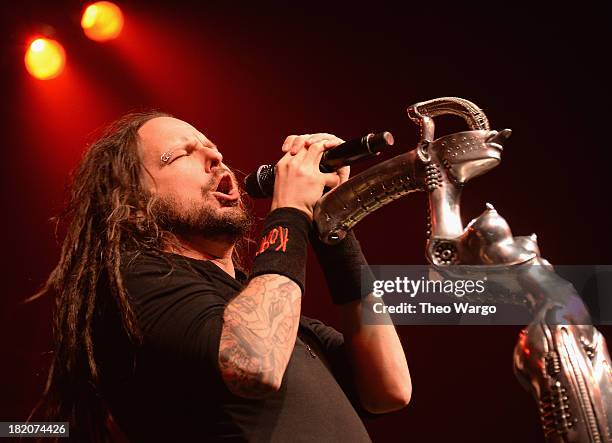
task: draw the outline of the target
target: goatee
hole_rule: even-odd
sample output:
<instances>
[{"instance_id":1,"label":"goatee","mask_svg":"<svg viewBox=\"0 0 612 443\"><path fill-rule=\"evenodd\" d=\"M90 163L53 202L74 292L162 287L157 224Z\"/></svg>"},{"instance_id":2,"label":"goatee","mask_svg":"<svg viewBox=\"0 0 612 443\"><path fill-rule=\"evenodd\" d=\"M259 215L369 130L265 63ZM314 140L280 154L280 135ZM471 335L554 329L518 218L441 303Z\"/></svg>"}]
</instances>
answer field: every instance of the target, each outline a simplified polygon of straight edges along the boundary
<instances>
[{"instance_id":1,"label":"goatee","mask_svg":"<svg viewBox=\"0 0 612 443\"><path fill-rule=\"evenodd\" d=\"M223 207L228 209L217 210L208 205L199 205L194 202L187 210L181 210L177 202L171 198L158 198L153 204L152 211L157 217L160 228L184 236L203 236L207 238L224 240L230 242L235 242L248 233L252 224L252 220L241 201L235 205Z\"/></svg>"}]
</instances>

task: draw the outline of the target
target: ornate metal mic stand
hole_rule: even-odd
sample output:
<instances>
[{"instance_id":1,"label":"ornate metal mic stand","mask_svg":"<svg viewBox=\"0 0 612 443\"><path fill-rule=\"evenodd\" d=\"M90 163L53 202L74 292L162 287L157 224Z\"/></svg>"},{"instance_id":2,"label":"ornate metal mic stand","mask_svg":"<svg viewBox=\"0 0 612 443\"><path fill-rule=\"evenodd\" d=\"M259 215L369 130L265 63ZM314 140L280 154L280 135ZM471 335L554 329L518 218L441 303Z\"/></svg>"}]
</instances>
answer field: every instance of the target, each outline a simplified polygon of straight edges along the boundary
<instances>
[{"instance_id":1,"label":"ornate metal mic stand","mask_svg":"<svg viewBox=\"0 0 612 443\"><path fill-rule=\"evenodd\" d=\"M483 213L464 227L460 215L460 197L466 181L485 173L500 163L504 143L511 134L510 130L495 131L490 129L487 117L475 104L460 98L446 97L418 103L408 108L408 116L420 126L420 139L416 148L377 165L357 175L322 197L315 207L314 220L322 240L332 244L341 240L351 228L367 215L386 204L410 192L428 192L429 210L426 256L430 263L443 272L448 265L475 265L511 269L523 296L519 302L529 307L535 319L522 332L514 351L514 371L521 384L534 395L537 404L545 437L548 442L609 442L612 438L612 365L603 336L593 325L587 309L572 285L557 275L550 264L540 254L535 234L525 237L514 237L505 219L489 204ZM434 116L451 114L463 117L471 130L434 139ZM503 302L518 302L509 298Z\"/></svg>"}]
</instances>

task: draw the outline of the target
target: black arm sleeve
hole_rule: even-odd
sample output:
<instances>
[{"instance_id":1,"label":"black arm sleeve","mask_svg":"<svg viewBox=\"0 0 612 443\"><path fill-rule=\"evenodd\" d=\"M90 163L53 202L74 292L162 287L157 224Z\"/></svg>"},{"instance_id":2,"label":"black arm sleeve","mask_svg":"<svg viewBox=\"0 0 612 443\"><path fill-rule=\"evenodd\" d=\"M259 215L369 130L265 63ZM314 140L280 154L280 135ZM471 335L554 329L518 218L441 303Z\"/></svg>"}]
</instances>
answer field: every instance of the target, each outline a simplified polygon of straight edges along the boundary
<instances>
[{"instance_id":1,"label":"black arm sleeve","mask_svg":"<svg viewBox=\"0 0 612 443\"><path fill-rule=\"evenodd\" d=\"M171 265L163 258L147 255L141 255L124 270L124 284L135 306L136 315L143 334L143 347L153 355L167 362L176 362L192 365L199 365L219 375L218 360L219 343L223 320L223 313L227 302L216 290L214 284L204 276L187 267L177 264Z\"/></svg>"},{"instance_id":2,"label":"black arm sleeve","mask_svg":"<svg viewBox=\"0 0 612 443\"><path fill-rule=\"evenodd\" d=\"M332 372L336 380L359 415L363 418L374 419L381 415L371 413L364 409L361 404L355 383L347 352L343 334L332 327L326 325L318 320L302 316L301 321L302 325L315 334L323 352L331 367Z\"/></svg>"},{"instance_id":3,"label":"black arm sleeve","mask_svg":"<svg viewBox=\"0 0 612 443\"><path fill-rule=\"evenodd\" d=\"M301 324L316 337L317 344L324 356L324 358L329 365L331 372L353 406L361 416L362 412L361 407L345 347L344 337L342 333L318 320L302 316L301 319Z\"/></svg>"},{"instance_id":4,"label":"black arm sleeve","mask_svg":"<svg viewBox=\"0 0 612 443\"><path fill-rule=\"evenodd\" d=\"M367 287L371 287L370 283L373 279L373 275L361 249L360 244L356 238L354 233L351 229L342 241L336 245L328 245L322 242L313 230L310 234L310 242L324 274L334 304L340 305L362 299L362 272Z\"/></svg>"}]
</instances>

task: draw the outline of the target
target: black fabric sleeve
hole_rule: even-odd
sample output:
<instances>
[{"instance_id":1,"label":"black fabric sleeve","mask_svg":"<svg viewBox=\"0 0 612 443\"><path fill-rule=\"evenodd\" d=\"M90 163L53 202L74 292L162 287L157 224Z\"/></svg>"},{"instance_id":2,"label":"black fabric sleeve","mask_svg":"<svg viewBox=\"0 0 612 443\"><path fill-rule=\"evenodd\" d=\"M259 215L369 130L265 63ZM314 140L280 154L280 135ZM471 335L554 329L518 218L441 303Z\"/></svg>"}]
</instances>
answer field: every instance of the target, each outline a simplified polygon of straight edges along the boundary
<instances>
[{"instance_id":1,"label":"black fabric sleeve","mask_svg":"<svg viewBox=\"0 0 612 443\"><path fill-rule=\"evenodd\" d=\"M362 298L362 272L367 286L371 287L370 283L374 278L369 266L362 252L361 247L352 230L348 231L346 237L339 243L335 245L327 245L321 241L313 230L310 234L311 244L324 274L334 304L342 305Z\"/></svg>"},{"instance_id":2,"label":"black fabric sleeve","mask_svg":"<svg viewBox=\"0 0 612 443\"><path fill-rule=\"evenodd\" d=\"M227 302L217 291L211 281L193 270L179 264L169 265L164 258L145 255L141 255L126 267L124 273L124 284L134 304L137 318L143 334L143 347L151 351L149 354L169 362L177 362L192 365L198 365L219 375L218 356L220 336L223 323L223 313Z\"/></svg>"},{"instance_id":3,"label":"black fabric sleeve","mask_svg":"<svg viewBox=\"0 0 612 443\"><path fill-rule=\"evenodd\" d=\"M343 334L338 331L334 328L326 325L322 322L316 319L310 318L302 315L299 323L315 334L326 355L329 358L338 353L341 349L344 343L344 339Z\"/></svg>"},{"instance_id":4,"label":"black fabric sleeve","mask_svg":"<svg viewBox=\"0 0 612 443\"><path fill-rule=\"evenodd\" d=\"M334 328L326 325L318 320L302 316L300 323L313 333L316 337L326 358L330 365L332 373L334 377L357 412L361 415L366 412L361 406L348 359L348 355L345 348L344 335Z\"/></svg>"},{"instance_id":5,"label":"black fabric sleeve","mask_svg":"<svg viewBox=\"0 0 612 443\"><path fill-rule=\"evenodd\" d=\"M334 328L326 325L321 321L303 316L301 316L301 324L315 334L330 365L334 377L357 412L362 418L374 419L379 417L383 414L373 414L364 409L360 401L359 396L348 357L348 353L346 349L346 345L343 334L338 331Z\"/></svg>"}]
</instances>

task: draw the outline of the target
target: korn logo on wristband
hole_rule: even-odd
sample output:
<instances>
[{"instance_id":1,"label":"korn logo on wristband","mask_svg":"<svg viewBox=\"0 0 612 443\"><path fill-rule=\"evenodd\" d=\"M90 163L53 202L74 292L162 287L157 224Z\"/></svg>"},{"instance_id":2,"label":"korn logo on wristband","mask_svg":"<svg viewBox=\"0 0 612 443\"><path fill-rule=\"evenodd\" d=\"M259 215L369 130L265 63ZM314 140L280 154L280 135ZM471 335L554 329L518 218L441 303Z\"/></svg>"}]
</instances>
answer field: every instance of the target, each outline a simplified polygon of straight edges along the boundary
<instances>
[{"instance_id":1,"label":"korn logo on wristband","mask_svg":"<svg viewBox=\"0 0 612 443\"><path fill-rule=\"evenodd\" d=\"M260 254L265 251L272 246L276 246L274 250L279 251L286 252L286 248L288 239L288 229L281 226L277 226L268 232L268 234L262 237L258 251L256 252L256 256Z\"/></svg>"}]
</instances>

